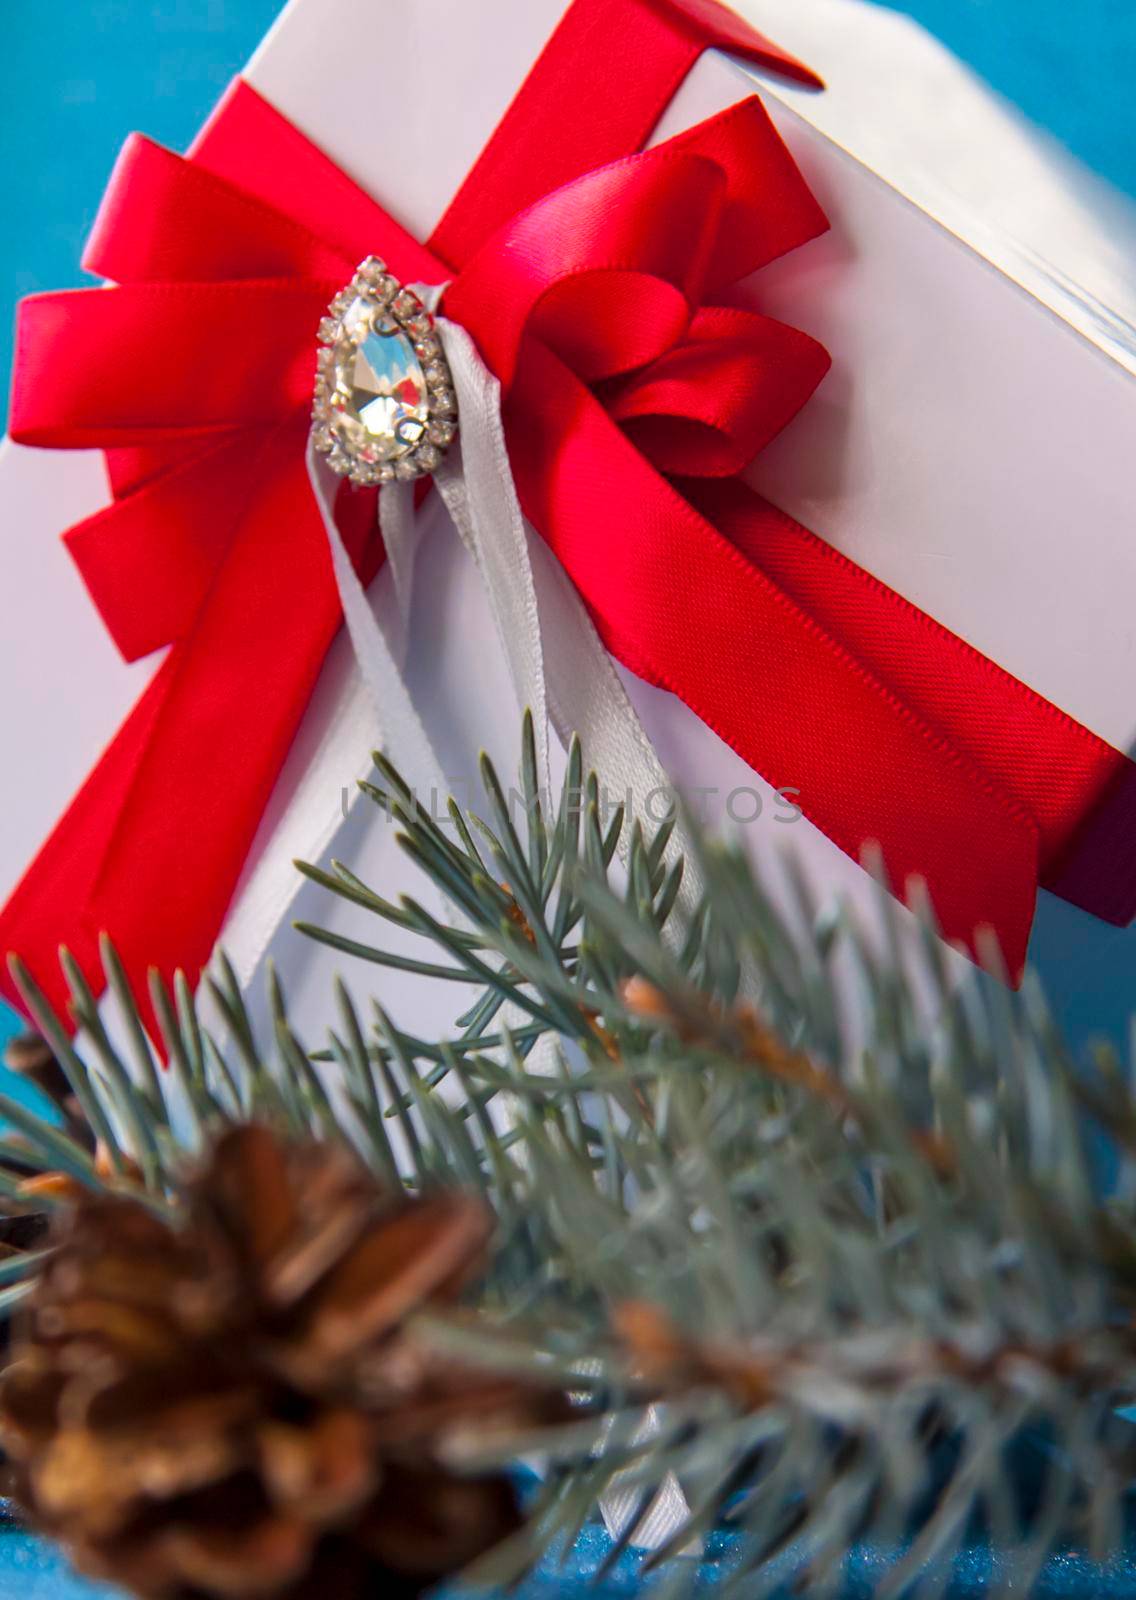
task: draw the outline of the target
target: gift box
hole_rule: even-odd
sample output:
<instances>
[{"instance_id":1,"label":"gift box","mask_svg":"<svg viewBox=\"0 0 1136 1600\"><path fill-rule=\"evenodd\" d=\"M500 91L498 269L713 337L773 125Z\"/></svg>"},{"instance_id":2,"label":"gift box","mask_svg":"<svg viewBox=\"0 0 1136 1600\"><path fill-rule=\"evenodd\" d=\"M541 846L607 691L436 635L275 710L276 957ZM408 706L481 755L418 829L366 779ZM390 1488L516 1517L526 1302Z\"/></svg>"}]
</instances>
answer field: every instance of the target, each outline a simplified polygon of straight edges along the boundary
<instances>
[{"instance_id":1,"label":"gift box","mask_svg":"<svg viewBox=\"0 0 1136 1600\"><path fill-rule=\"evenodd\" d=\"M1133 644L1123 608L1135 565L1122 465L1136 410L1122 243L1132 222L1059 165L920 34L867 6L746 0L739 22L708 1L678 7L590 7L576 60L624 50L633 21L663 13L676 90L646 141L657 149L756 93L830 225L806 218L795 247L730 281L728 299L815 339L833 359L816 395L771 434L740 479L819 537L817 570L776 576L806 620L772 662L777 682L740 682L729 717L699 715L659 668L617 648L619 677L670 781L772 865L790 844L821 897L843 896L866 922L875 919L875 885L854 857L878 818L881 834L923 819L892 865L900 880L950 820L949 886L964 908L946 930L964 941L976 922L994 923L1018 966L1038 880L1120 922L1129 918L1132 866L1126 846L1133 716L1126 688ZM563 19L560 0L496 1L468 14L431 0L399 14L355 0L293 0L196 145L194 166L283 205L282 154L302 187L309 148L367 195L416 241L429 238ZM126 666L56 535L108 503L104 461L97 451L42 452L6 445L0 487L23 536L7 546L8 583L25 597L1 644L21 699L6 711L8 737L27 752L34 778L10 798L0 875L9 889L154 672L145 620ZM298 1025L324 1012L331 958L297 940L287 923L311 909L291 861L336 855L388 893L414 882L385 817L356 804L354 785L383 729L348 636L334 637L252 844L220 936L246 982L270 953L288 962ZM448 783L468 789L483 745L506 771L516 766L517 678L496 638L494 597L435 493L418 506L410 613L386 564L368 591L387 638L404 632L403 678ZM817 630L834 638L881 583L895 593L878 616L857 620L865 655L841 664L846 684L872 677L871 737L850 754L844 711L817 691L817 740L795 738L809 708L807 642ZM115 803L102 826L125 883L160 810L161 773L153 774L150 812ZM240 760L205 781L188 812L205 832L225 829L242 779ZM605 121L588 72L558 89L560 116L586 126ZM203 876L193 862L145 922L168 928ZM41 922L74 864L67 851L31 882ZM438 997L390 983L386 995L407 1025L436 1011ZM916 734L904 695L919 698L926 659L947 684ZM745 598L717 629L707 695L727 669ZM319 899L319 920L350 933L357 912ZM244 663L250 738L261 715L256 667ZM147 464L119 465L119 493L145 486ZM141 617L151 597L125 584L120 613ZM948 108L931 132L923 111L930 91ZM151 344L155 372L166 359L159 315ZM133 961L146 960L130 933L111 926ZM839 792L840 828L828 825L830 788ZM284 141L265 155L258 144L269 127ZM99 229L104 241L116 228L113 200ZM198 950L152 952L194 965ZM233 356L224 339L215 348L217 371ZM94 912L72 940L94 940ZM747 727L746 695L764 719ZM940 628L925 655L927 618Z\"/></svg>"}]
</instances>

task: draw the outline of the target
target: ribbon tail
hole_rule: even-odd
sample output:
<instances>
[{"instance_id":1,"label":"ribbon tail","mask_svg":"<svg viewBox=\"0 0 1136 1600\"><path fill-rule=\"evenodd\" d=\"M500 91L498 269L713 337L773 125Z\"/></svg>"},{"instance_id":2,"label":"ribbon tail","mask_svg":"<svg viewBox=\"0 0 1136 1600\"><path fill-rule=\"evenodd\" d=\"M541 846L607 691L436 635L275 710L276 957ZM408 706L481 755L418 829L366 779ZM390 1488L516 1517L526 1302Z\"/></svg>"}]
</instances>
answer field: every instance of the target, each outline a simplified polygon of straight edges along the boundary
<instances>
[{"instance_id":1,"label":"ribbon tail","mask_svg":"<svg viewBox=\"0 0 1136 1600\"><path fill-rule=\"evenodd\" d=\"M151 967L168 982L179 968L195 984L211 953L275 783L341 617L321 527L309 497L299 440L291 426L272 439L248 470L262 473L262 496L241 523L190 632L173 647L167 661L36 860L0 920L0 939L25 957L54 1004L66 1004L53 959L61 939L73 947L87 977L97 991L104 987L97 942L103 931L113 938L135 994L144 1004Z\"/></svg>"},{"instance_id":2,"label":"ribbon tail","mask_svg":"<svg viewBox=\"0 0 1136 1600\"><path fill-rule=\"evenodd\" d=\"M652 814L652 797L663 796L669 808L674 802L673 783L660 761L580 597L554 554L542 543L534 548L534 566L551 683L550 710L554 726L564 744L577 733L590 763L620 797L630 797L632 810L649 830L664 819ZM668 854L684 859L683 877L677 904L688 915L695 911L705 890L696 845L680 814L676 819ZM625 829L620 852L626 861L629 830Z\"/></svg>"},{"instance_id":3,"label":"ribbon tail","mask_svg":"<svg viewBox=\"0 0 1136 1600\"><path fill-rule=\"evenodd\" d=\"M671 796L671 785L586 610L559 563L540 539L530 541L517 495L504 436L500 386L481 361L469 335L456 324L443 322L441 326L461 408L462 426L460 466L453 465L453 452L435 479L484 583L519 701L533 710L543 782L549 786L547 724L551 722L563 747L578 733L590 761L649 827L651 820L647 807L652 795ZM692 911L701 890L696 854L679 819L669 848L686 856L679 906ZM623 830L621 853L626 861L630 829Z\"/></svg>"},{"instance_id":4,"label":"ribbon tail","mask_svg":"<svg viewBox=\"0 0 1136 1600\"><path fill-rule=\"evenodd\" d=\"M1136 913L1136 770L1132 761L825 543L740 483L720 482L686 485L690 498L766 576L774 580L930 726L938 730L1036 821L1039 838L1039 885L1110 922L1126 925Z\"/></svg>"},{"instance_id":5,"label":"ribbon tail","mask_svg":"<svg viewBox=\"0 0 1136 1600\"><path fill-rule=\"evenodd\" d=\"M793 787L803 812L854 859L873 840L880 842L889 876L901 895L913 875L927 879L946 938L970 941L979 925L995 920L1007 965L1015 975L1022 969L1038 880L1039 830L1035 816L861 662L652 468L590 393L553 354L532 341L509 399L508 424L521 504L571 577L608 648L637 675L676 694L774 788Z\"/></svg>"},{"instance_id":6,"label":"ribbon tail","mask_svg":"<svg viewBox=\"0 0 1136 1600\"><path fill-rule=\"evenodd\" d=\"M390 570L398 617L398 637L390 640L393 652L404 659L408 640L407 634L412 600L413 577L416 542L416 508L414 487L410 482L396 482L384 486L379 497L379 523L387 560Z\"/></svg>"},{"instance_id":7,"label":"ribbon tail","mask_svg":"<svg viewBox=\"0 0 1136 1600\"><path fill-rule=\"evenodd\" d=\"M441 319L438 326L454 380L461 420L461 437L435 474L435 483L484 583L519 705L532 711L536 738L539 780L545 800L550 794L547 690L541 626L528 549L528 540L512 477L502 420L500 384L484 365L468 333L458 325Z\"/></svg>"},{"instance_id":8,"label":"ribbon tail","mask_svg":"<svg viewBox=\"0 0 1136 1600\"><path fill-rule=\"evenodd\" d=\"M377 618L335 521L335 499L341 481L308 443L307 469L330 549L335 580L355 658L372 703L376 740L399 764L402 773L421 802L428 806L447 792L442 768L406 685L389 632Z\"/></svg>"},{"instance_id":9,"label":"ribbon tail","mask_svg":"<svg viewBox=\"0 0 1136 1600\"><path fill-rule=\"evenodd\" d=\"M461 441L435 475L436 485L483 582L519 703L532 710L537 743L538 781L550 796L548 723L550 719L565 750L575 732L581 736L592 762L642 804L654 789L668 792L666 777L586 611L557 562L540 540L530 541L519 504L504 436L500 385L484 365L470 337L458 324L438 321L454 381L462 422ZM699 876L679 819L667 849L687 854L679 908L691 911L699 895ZM525 1063L530 1073L551 1075L559 1070L559 1038L547 1032L536 1042ZM678 1481L668 1480L668 1513L677 1521L685 1504ZM512 1030L524 1020L515 1006L505 1006L501 1022ZM632 830L623 828L619 851L626 864ZM610 1523L618 1511L605 1501L601 1510ZM677 940L678 917L670 925Z\"/></svg>"}]
</instances>

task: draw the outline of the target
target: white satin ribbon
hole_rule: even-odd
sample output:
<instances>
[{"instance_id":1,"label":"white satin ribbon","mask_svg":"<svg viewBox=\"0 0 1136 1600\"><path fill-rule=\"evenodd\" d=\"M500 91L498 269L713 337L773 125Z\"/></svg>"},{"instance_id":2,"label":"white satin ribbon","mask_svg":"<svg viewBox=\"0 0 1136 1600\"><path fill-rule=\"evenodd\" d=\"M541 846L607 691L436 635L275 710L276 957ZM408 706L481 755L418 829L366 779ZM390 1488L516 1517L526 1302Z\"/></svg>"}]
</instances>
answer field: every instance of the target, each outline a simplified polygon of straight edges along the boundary
<instances>
[{"instance_id":1,"label":"white satin ribbon","mask_svg":"<svg viewBox=\"0 0 1136 1600\"><path fill-rule=\"evenodd\" d=\"M671 785L579 596L552 552L525 524L513 480L503 428L499 384L482 361L470 336L459 326L440 318L437 326L452 371L461 424L460 457L452 451L434 479L485 586L520 706L533 710L542 780L548 789L548 726L550 722L565 749L574 732L580 737L589 762L618 797L629 796L640 816L651 794L671 795ZM692 908L701 887L693 853L687 850L681 903ZM672 849L683 849L680 824ZM626 828L620 846L625 857L630 830Z\"/></svg>"},{"instance_id":2,"label":"white satin ribbon","mask_svg":"<svg viewBox=\"0 0 1136 1600\"><path fill-rule=\"evenodd\" d=\"M379 500L380 525L387 561L390 568L397 618L397 635L387 639L400 662L405 662L412 599L414 566L417 538L414 483L396 481L385 486Z\"/></svg>"},{"instance_id":3,"label":"white satin ribbon","mask_svg":"<svg viewBox=\"0 0 1136 1600\"><path fill-rule=\"evenodd\" d=\"M481 360L469 335L459 326L440 318L437 327L452 372L460 419L461 435L434 476L437 487L483 582L519 706L533 711L540 784L549 798L549 723L566 749L573 732L579 734L590 763L640 815L651 794L671 795L668 779L577 592L549 549L526 528L513 480L504 434L499 384ZM410 610L414 554L414 502L412 484L388 485L380 494L380 519L398 605L400 637L393 640L375 618L332 517L336 480L320 457L309 450L309 470L325 524L349 633L386 747L418 792L444 792L439 766L400 671ZM637 1538L647 1546L662 1543L689 1512L681 1485L669 1474ZM692 909L701 893L700 875L680 821L670 848L687 856L680 902ZM617 1536L632 1513L632 1495L615 1489L600 1506L610 1532ZM558 1040L546 1035L530 1058L529 1070L552 1071ZM620 852L626 857L630 828L623 829ZM519 1021L508 1007L506 1023Z\"/></svg>"},{"instance_id":4,"label":"white satin ribbon","mask_svg":"<svg viewBox=\"0 0 1136 1600\"><path fill-rule=\"evenodd\" d=\"M460 435L434 476L435 484L483 582L519 706L532 710L537 748L538 769L544 800L550 797L548 734L549 718L542 627L526 531L509 464L501 412L500 385L481 360L469 335L461 326L439 318L437 326L453 379L460 422Z\"/></svg>"},{"instance_id":5,"label":"white satin ribbon","mask_svg":"<svg viewBox=\"0 0 1136 1600\"><path fill-rule=\"evenodd\" d=\"M376 617L337 527L334 512L336 494L341 482L309 443L307 462L312 487L328 538L334 572L352 648L374 709L376 741L397 762L405 779L419 796L441 795L447 792L442 768L404 680L398 650ZM408 568L403 567L404 581L408 581Z\"/></svg>"}]
</instances>

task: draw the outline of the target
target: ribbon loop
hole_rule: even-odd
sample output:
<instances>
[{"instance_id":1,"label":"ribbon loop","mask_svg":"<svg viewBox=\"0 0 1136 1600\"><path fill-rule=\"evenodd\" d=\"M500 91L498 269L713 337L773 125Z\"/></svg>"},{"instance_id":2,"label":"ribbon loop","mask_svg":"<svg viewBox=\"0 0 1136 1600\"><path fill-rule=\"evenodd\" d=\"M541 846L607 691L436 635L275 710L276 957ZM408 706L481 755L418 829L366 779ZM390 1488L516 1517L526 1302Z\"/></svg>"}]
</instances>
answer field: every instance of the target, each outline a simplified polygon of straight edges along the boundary
<instances>
[{"instance_id":1,"label":"ribbon loop","mask_svg":"<svg viewBox=\"0 0 1136 1600\"><path fill-rule=\"evenodd\" d=\"M445 314L471 331L486 363L507 392L512 381L521 344L528 333L544 340L587 381L610 376L650 362L682 336L699 301L721 220L727 179L715 162L663 147L586 175L531 207L494 236L459 274L445 294Z\"/></svg>"},{"instance_id":2,"label":"ribbon loop","mask_svg":"<svg viewBox=\"0 0 1136 1600\"><path fill-rule=\"evenodd\" d=\"M830 224L759 99L754 96L676 136L658 149L698 155L715 163L726 177L722 217L708 271L707 289L711 297L826 232Z\"/></svg>"},{"instance_id":3,"label":"ribbon loop","mask_svg":"<svg viewBox=\"0 0 1136 1600\"><path fill-rule=\"evenodd\" d=\"M822 346L798 330L754 313L723 308L702 308L694 318L687 337L642 372L632 376L607 398L608 410L642 452L667 476L720 477L738 475L805 404L829 368L830 358Z\"/></svg>"},{"instance_id":4,"label":"ribbon loop","mask_svg":"<svg viewBox=\"0 0 1136 1600\"><path fill-rule=\"evenodd\" d=\"M68 531L66 545L119 651L126 661L133 661L188 634L230 546L244 506L256 490L249 471L250 441L241 436L206 450L181 467L169 471ZM162 527L162 544L155 543L154 528Z\"/></svg>"},{"instance_id":5,"label":"ribbon loop","mask_svg":"<svg viewBox=\"0 0 1136 1600\"><path fill-rule=\"evenodd\" d=\"M21 379L13 395L11 433L22 444L76 448L149 445L278 423L310 400L315 329L336 286L301 280L277 279L268 281L151 283L32 296L20 305L15 355Z\"/></svg>"},{"instance_id":6,"label":"ribbon loop","mask_svg":"<svg viewBox=\"0 0 1136 1600\"><path fill-rule=\"evenodd\" d=\"M357 262L294 220L153 141L138 134L129 137L116 164L83 257L85 270L119 284L244 279L261 280L307 278L343 283Z\"/></svg>"}]
</instances>

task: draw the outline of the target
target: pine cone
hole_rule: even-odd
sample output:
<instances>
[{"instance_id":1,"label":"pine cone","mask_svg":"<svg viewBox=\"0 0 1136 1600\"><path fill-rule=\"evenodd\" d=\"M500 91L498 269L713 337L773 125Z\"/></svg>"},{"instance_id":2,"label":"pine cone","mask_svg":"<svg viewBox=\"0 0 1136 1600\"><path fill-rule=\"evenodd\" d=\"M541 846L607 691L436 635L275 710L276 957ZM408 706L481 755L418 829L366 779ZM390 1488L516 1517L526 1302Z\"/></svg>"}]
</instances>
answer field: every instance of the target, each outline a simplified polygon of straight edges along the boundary
<instances>
[{"instance_id":1,"label":"pine cone","mask_svg":"<svg viewBox=\"0 0 1136 1600\"><path fill-rule=\"evenodd\" d=\"M493 1221L481 1201L443 1192L417 1201L386 1192L344 1152L320 1145L284 1146L263 1127L226 1134L188 1195L183 1225L174 1229L135 1199L91 1196L72 1210L38 1284L0 1393L0 1432L19 1473L15 1492L36 1524L65 1543L80 1569L154 1600L408 1600L469 1563L519 1526L514 1494L506 1477L461 1478L447 1464L447 1448L466 1436L528 1425L560 1412L560 1402L512 1381L440 1363L406 1325L413 1311L451 1303L483 1265Z\"/></svg>"}]
</instances>

